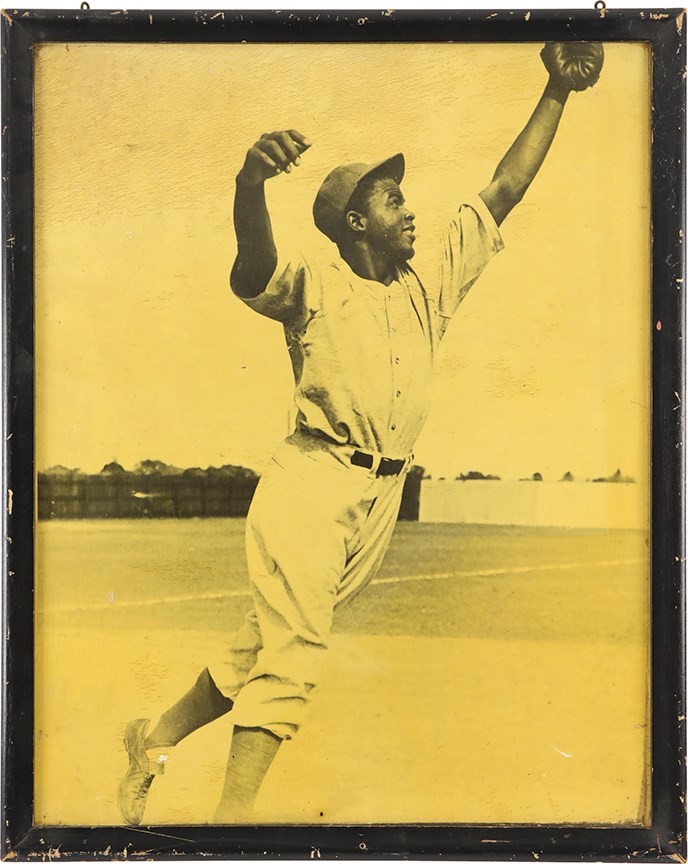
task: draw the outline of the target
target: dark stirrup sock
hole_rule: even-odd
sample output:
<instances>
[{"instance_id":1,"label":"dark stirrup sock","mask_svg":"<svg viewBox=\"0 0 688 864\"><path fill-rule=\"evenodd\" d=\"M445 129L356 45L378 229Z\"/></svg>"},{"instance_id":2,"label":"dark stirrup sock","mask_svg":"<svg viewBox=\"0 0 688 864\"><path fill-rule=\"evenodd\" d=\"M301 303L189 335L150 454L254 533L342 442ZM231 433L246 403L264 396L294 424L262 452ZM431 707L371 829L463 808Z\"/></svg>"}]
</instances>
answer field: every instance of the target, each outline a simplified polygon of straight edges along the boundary
<instances>
[{"instance_id":1,"label":"dark stirrup sock","mask_svg":"<svg viewBox=\"0 0 688 864\"><path fill-rule=\"evenodd\" d=\"M233 705L233 701L221 694L206 667L200 674L191 689L181 697L178 701L162 714L157 724L145 741L146 749L174 746L194 731L229 712Z\"/></svg>"},{"instance_id":2,"label":"dark stirrup sock","mask_svg":"<svg viewBox=\"0 0 688 864\"><path fill-rule=\"evenodd\" d=\"M267 729L235 726L233 734L225 779L220 803L213 818L214 823L223 824L251 821L254 804L264 778L283 741Z\"/></svg>"}]
</instances>

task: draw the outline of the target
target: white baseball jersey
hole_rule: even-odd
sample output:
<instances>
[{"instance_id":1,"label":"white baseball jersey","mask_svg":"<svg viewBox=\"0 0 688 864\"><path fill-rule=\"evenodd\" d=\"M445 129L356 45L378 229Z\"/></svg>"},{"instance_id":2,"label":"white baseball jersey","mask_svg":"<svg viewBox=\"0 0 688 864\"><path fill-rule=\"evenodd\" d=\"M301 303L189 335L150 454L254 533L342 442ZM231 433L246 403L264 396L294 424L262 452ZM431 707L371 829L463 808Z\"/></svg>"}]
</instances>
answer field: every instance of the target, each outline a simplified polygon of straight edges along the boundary
<instances>
[{"instance_id":1,"label":"white baseball jersey","mask_svg":"<svg viewBox=\"0 0 688 864\"><path fill-rule=\"evenodd\" d=\"M297 424L333 441L393 457L409 454L428 414L432 368L439 342L464 296L492 257L503 245L497 226L483 201L478 197L470 204L461 206L443 238L438 272L422 284L411 266L401 267L390 286L357 276L341 258L323 263L298 258L279 262L263 294L243 301L251 308L282 323L292 363L296 385Z\"/></svg>"}]
</instances>

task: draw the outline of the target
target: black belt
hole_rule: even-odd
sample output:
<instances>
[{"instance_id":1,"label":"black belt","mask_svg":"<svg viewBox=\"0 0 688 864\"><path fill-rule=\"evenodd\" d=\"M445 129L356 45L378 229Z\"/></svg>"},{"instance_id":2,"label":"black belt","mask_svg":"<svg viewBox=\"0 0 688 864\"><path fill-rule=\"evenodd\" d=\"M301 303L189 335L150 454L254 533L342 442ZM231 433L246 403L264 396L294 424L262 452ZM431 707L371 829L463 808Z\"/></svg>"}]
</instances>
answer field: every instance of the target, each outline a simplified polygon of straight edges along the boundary
<instances>
[{"instance_id":1,"label":"black belt","mask_svg":"<svg viewBox=\"0 0 688 864\"><path fill-rule=\"evenodd\" d=\"M381 457L379 465L376 471L376 476L392 476L399 475L407 463L407 459L392 459L385 457ZM372 469L374 463L374 459L372 455L358 450L355 450L351 456L351 464L368 469Z\"/></svg>"}]
</instances>

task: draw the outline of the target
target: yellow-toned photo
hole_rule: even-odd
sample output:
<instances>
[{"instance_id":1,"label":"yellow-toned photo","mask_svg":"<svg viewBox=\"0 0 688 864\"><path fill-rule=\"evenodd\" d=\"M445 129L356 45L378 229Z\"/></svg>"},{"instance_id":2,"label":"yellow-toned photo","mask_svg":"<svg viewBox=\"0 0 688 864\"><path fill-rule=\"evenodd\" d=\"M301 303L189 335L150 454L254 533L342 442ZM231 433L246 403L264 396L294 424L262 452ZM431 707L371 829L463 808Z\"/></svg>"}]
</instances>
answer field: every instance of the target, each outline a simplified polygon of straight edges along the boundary
<instances>
[{"instance_id":1,"label":"yellow-toned photo","mask_svg":"<svg viewBox=\"0 0 688 864\"><path fill-rule=\"evenodd\" d=\"M35 825L325 824L414 823L644 825L650 820L650 336L650 256L650 52L644 43L162 44L44 43L35 50L35 318L36 354Z\"/></svg>"}]
</instances>

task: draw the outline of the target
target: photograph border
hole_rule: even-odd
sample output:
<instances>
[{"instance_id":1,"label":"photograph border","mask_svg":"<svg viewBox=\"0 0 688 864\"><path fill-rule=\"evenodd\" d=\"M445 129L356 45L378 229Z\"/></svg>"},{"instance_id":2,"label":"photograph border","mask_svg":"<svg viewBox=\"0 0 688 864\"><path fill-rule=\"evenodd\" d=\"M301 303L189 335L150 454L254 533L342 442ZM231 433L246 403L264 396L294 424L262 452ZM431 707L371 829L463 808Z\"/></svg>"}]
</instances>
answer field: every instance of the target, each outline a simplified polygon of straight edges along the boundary
<instances>
[{"instance_id":1,"label":"photograph border","mask_svg":"<svg viewBox=\"0 0 688 864\"><path fill-rule=\"evenodd\" d=\"M686 861L685 810L685 597L684 477L685 166L686 26L684 10L539 10L438 12L388 11L269 12L241 11L2 10L2 107L4 411L5 527L2 782L2 857L8 859L67 857L110 860L142 857L147 859L268 857L305 858L440 858L487 860L608 860ZM652 817L649 827L557 825L365 825L77 827L33 827L34 705L34 515L36 511L35 430L33 80L33 47L40 42L232 43L241 42L538 42L570 40L650 43L652 50L652 311L651 380L652 384L651 767Z\"/></svg>"}]
</instances>

